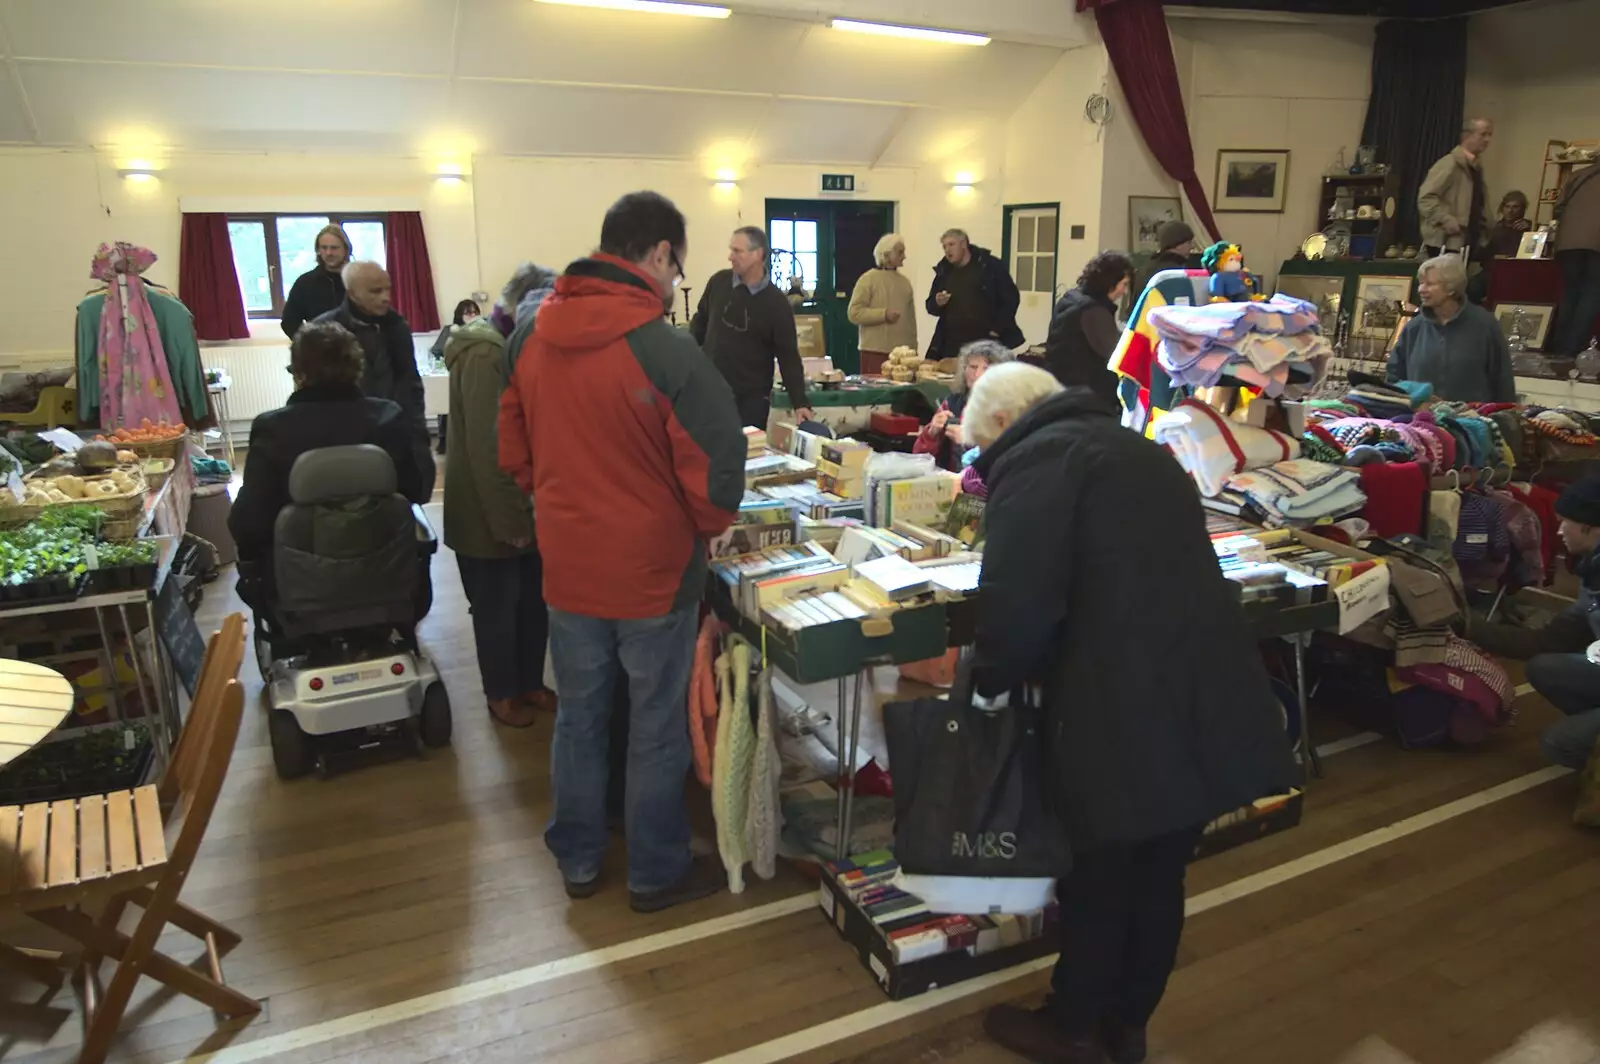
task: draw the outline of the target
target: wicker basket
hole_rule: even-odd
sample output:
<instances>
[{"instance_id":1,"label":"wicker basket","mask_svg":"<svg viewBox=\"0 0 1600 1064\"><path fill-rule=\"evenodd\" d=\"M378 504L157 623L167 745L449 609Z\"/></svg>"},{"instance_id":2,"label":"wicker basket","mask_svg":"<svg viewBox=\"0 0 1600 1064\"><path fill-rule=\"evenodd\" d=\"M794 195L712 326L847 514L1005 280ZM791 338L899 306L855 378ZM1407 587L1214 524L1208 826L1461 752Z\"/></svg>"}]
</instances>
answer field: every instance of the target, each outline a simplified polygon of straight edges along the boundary
<instances>
[{"instance_id":1,"label":"wicker basket","mask_svg":"<svg viewBox=\"0 0 1600 1064\"><path fill-rule=\"evenodd\" d=\"M111 441L118 449L132 451L142 459L159 458L177 459L187 438L187 433L182 433L168 440L120 442Z\"/></svg>"},{"instance_id":2,"label":"wicker basket","mask_svg":"<svg viewBox=\"0 0 1600 1064\"><path fill-rule=\"evenodd\" d=\"M0 492L0 527L14 527L32 521L48 509L76 505L92 506L104 512L99 537L108 540L122 540L136 538L144 516L144 502L147 491L147 481L139 474L139 484L133 491L122 495L101 496L39 505L18 504L12 501L8 492ZM82 477L86 482L104 479L108 474Z\"/></svg>"},{"instance_id":3,"label":"wicker basket","mask_svg":"<svg viewBox=\"0 0 1600 1064\"><path fill-rule=\"evenodd\" d=\"M176 461L172 458L150 458L137 467L145 478L151 491L159 491L164 485L176 467ZM159 468L150 468L157 465Z\"/></svg>"}]
</instances>

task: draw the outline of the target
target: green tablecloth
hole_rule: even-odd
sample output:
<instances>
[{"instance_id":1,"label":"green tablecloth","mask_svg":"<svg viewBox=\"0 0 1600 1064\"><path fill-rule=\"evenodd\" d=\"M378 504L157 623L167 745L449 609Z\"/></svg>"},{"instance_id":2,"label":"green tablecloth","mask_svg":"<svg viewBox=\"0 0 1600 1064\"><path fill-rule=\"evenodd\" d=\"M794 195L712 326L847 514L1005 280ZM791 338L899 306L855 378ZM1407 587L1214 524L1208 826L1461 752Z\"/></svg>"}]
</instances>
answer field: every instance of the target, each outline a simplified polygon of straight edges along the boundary
<instances>
[{"instance_id":1,"label":"green tablecloth","mask_svg":"<svg viewBox=\"0 0 1600 1064\"><path fill-rule=\"evenodd\" d=\"M813 389L809 391L807 399L813 408L828 407L851 407L888 406L899 410L915 396L920 396L932 407L936 407L952 391L947 383L933 381L924 381L912 384L887 383L827 390ZM772 404L774 410L787 410L792 408L787 393L781 389L774 389Z\"/></svg>"}]
</instances>

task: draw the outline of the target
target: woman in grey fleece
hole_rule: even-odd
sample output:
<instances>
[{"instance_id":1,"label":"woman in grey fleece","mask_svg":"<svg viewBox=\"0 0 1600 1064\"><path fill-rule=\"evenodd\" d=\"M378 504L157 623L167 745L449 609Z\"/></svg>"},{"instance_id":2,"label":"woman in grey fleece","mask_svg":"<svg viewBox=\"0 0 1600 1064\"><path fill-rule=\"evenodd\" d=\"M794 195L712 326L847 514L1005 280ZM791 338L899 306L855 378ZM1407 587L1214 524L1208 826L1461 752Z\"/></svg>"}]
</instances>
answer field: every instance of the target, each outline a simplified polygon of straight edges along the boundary
<instances>
[{"instance_id":1,"label":"woman in grey fleece","mask_svg":"<svg viewBox=\"0 0 1600 1064\"><path fill-rule=\"evenodd\" d=\"M1506 339L1493 313L1466 300L1467 277L1460 256L1448 253L1424 262L1417 273L1422 311L1405 326L1388 358L1387 380L1430 382L1437 398L1461 402L1516 402L1516 393L1512 362Z\"/></svg>"}]
</instances>

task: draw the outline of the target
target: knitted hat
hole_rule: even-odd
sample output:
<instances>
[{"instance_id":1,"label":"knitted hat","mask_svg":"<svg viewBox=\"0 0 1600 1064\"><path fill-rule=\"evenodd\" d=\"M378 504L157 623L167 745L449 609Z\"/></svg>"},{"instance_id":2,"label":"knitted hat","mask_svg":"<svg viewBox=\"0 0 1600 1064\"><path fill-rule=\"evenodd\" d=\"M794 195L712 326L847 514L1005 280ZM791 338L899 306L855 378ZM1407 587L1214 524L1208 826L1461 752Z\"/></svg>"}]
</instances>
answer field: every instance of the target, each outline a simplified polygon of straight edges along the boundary
<instances>
[{"instance_id":1,"label":"knitted hat","mask_svg":"<svg viewBox=\"0 0 1600 1064\"><path fill-rule=\"evenodd\" d=\"M1555 502L1555 511L1558 516L1587 526L1600 527L1600 476L1592 476L1567 486Z\"/></svg>"},{"instance_id":2,"label":"knitted hat","mask_svg":"<svg viewBox=\"0 0 1600 1064\"><path fill-rule=\"evenodd\" d=\"M1191 227L1182 221L1174 220L1162 224L1157 230L1157 242L1160 250L1165 251L1194 240L1194 233Z\"/></svg>"}]
</instances>

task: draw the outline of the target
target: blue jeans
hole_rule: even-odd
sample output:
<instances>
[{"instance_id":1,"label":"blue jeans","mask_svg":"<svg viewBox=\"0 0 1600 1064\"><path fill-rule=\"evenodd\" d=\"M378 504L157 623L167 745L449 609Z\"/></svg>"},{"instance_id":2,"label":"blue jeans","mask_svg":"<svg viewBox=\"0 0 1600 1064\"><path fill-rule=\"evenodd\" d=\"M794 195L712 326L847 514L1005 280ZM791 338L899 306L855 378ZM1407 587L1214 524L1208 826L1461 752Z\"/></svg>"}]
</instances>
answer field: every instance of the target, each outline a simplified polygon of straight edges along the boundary
<instances>
[{"instance_id":1,"label":"blue jeans","mask_svg":"<svg viewBox=\"0 0 1600 1064\"><path fill-rule=\"evenodd\" d=\"M584 884L598 875L607 844L606 805L611 717L618 675L625 675L630 702L625 810L629 890L648 893L675 886L687 873L691 862L690 837L684 790L692 759L687 723L687 697L697 631L697 610L691 608L644 620L605 620L550 609L551 651L558 691L558 711L552 747L554 811L544 838L567 881Z\"/></svg>"},{"instance_id":2,"label":"blue jeans","mask_svg":"<svg viewBox=\"0 0 1600 1064\"><path fill-rule=\"evenodd\" d=\"M1574 769L1582 769L1600 739L1600 665L1590 662L1582 652L1538 655L1528 661L1525 670L1526 678L1536 691L1566 716L1546 730L1541 738L1541 750L1548 761Z\"/></svg>"}]
</instances>

